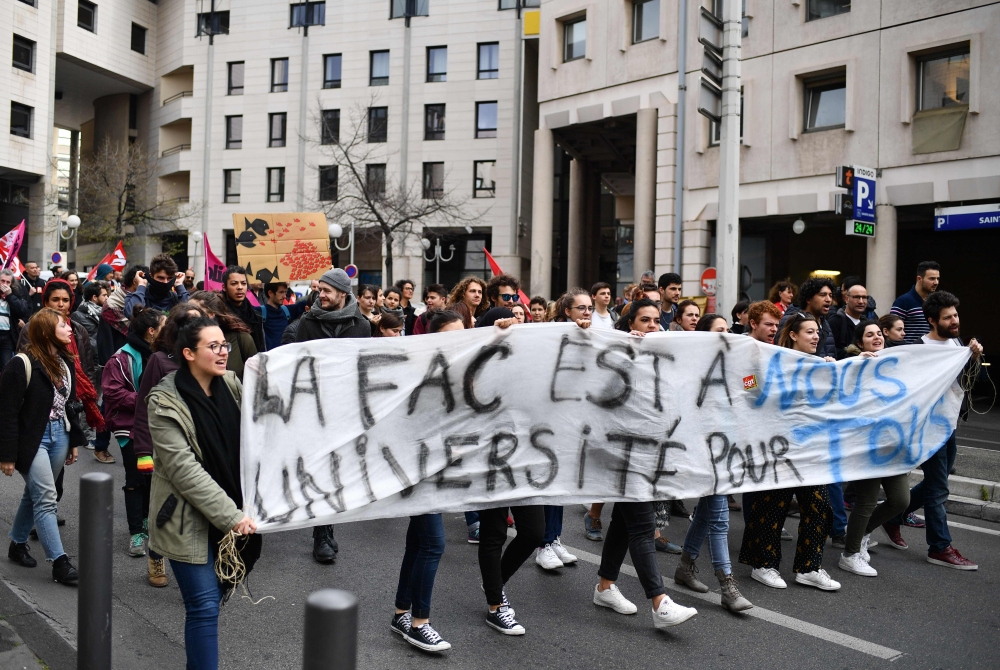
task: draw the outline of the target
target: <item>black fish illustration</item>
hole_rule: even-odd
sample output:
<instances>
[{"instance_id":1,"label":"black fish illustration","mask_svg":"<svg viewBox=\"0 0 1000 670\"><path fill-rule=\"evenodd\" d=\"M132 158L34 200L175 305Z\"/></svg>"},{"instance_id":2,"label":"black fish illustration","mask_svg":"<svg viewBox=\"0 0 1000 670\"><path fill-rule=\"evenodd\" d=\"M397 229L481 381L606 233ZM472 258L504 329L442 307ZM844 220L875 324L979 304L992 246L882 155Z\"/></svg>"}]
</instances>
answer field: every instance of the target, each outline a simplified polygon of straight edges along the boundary
<instances>
[{"instance_id":1,"label":"black fish illustration","mask_svg":"<svg viewBox=\"0 0 1000 670\"><path fill-rule=\"evenodd\" d=\"M274 280L280 279L278 272L280 267L276 266L273 272L265 268L257 271L255 278L259 281L264 284L270 283ZM249 265L248 270L249 272Z\"/></svg>"},{"instance_id":2,"label":"black fish illustration","mask_svg":"<svg viewBox=\"0 0 1000 670\"><path fill-rule=\"evenodd\" d=\"M256 219L252 222L247 218L245 218L245 229L236 239L236 243L252 249L258 236L265 236L269 228L269 224L263 219Z\"/></svg>"}]
</instances>

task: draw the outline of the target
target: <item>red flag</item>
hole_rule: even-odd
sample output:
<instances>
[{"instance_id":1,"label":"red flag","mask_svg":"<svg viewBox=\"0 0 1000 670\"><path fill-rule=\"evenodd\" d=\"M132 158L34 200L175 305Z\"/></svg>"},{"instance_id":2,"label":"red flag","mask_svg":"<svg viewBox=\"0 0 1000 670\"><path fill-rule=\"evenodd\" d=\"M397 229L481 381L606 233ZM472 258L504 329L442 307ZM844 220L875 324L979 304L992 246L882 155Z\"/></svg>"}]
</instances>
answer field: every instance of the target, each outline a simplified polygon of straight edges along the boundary
<instances>
[{"instance_id":1,"label":"red flag","mask_svg":"<svg viewBox=\"0 0 1000 670\"><path fill-rule=\"evenodd\" d=\"M89 272L87 278L89 282L95 279L98 267L102 264L108 264L116 271L123 272L127 264L126 257L122 241L120 240L113 251L105 256L98 265L97 265Z\"/></svg>"},{"instance_id":2,"label":"red flag","mask_svg":"<svg viewBox=\"0 0 1000 670\"><path fill-rule=\"evenodd\" d=\"M203 234L203 238L205 253L205 258L204 289L210 291L221 291L225 288L221 282L227 267L212 251L209 244L207 234ZM261 306L253 292L248 290L246 295L251 304L256 307Z\"/></svg>"},{"instance_id":3,"label":"red flag","mask_svg":"<svg viewBox=\"0 0 1000 670\"><path fill-rule=\"evenodd\" d=\"M25 222L23 219L20 224L11 230L0 238L0 269L6 269L10 266L13 267L11 261L19 253L23 240L25 226Z\"/></svg>"},{"instance_id":4,"label":"red flag","mask_svg":"<svg viewBox=\"0 0 1000 670\"><path fill-rule=\"evenodd\" d=\"M503 274L502 270L496 262L488 250L484 246L483 250L492 272L494 276ZM527 309L529 304L529 297L519 288L518 293L521 304Z\"/></svg>"},{"instance_id":5,"label":"red flag","mask_svg":"<svg viewBox=\"0 0 1000 670\"><path fill-rule=\"evenodd\" d=\"M19 260L17 256L13 256L11 260L9 269L11 270L15 278L19 280L23 277L24 267Z\"/></svg>"}]
</instances>

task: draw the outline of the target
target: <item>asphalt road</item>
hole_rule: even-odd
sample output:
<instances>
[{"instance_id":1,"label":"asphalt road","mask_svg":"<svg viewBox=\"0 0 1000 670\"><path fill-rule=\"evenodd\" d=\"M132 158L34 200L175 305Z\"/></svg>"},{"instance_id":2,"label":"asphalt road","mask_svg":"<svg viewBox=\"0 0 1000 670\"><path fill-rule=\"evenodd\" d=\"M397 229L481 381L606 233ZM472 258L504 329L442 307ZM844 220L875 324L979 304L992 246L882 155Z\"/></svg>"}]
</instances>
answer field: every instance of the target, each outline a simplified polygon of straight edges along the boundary
<instances>
[{"instance_id":1,"label":"asphalt road","mask_svg":"<svg viewBox=\"0 0 1000 670\"><path fill-rule=\"evenodd\" d=\"M311 531L292 531L265 536L264 554L251 578L254 598L270 597L256 604L236 598L223 608L220 631L222 668L247 669L301 668L304 601L309 592L325 587L346 588L360 597L359 668L741 668L997 668L997 643L1000 638L1000 526L958 517L953 520L976 529L953 527L954 545L981 565L979 572L960 572L926 564L922 530L903 529L911 549L903 553L882 547L871 551L879 578L868 579L844 573L836 567L837 550L827 546L826 569L845 586L832 594L791 584L786 591L772 590L751 580L746 565L733 567L744 594L757 606L750 616L732 615L718 606L716 593L701 597L673 589L670 597L699 610L698 617L668 632L654 630L635 576L623 575L618 585L641 608L637 616L623 616L591 604L597 560L602 545L583 538L581 506L567 507L564 543L581 552L579 565L548 574L529 561L508 585L508 593L528 634L520 638L506 638L483 624L485 607L474 546L465 543L465 523L459 514L445 517L448 545L438 573L432 612L433 625L453 644L453 650L442 657L426 656L388 631L407 520L382 520L337 526L336 533L341 549L337 564L325 567L311 561ZM117 493L114 563L114 668L184 668L183 605L176 585L154 590L145 583L145 559L129 558L123 505ZM48 563L31 570L0 560L0 578L34 605L61 635L75 644L77 590L52 583ZM121 465L101 466L85 451L80 463L69 469L63 512L69 521L62 535L68 551L75 556L78 544L78 476L86 471L112 471L119 487L125 478ZM0 527L7 533L22 487L17 477L0 482ZM742 514L733 514L730 549L735 559L743 529ZM680 542L689 522L678 518L667 531L670 538ZM671 578L678 558L660 554L661 574ZM707 552L699 561L704 582L713 583ZM785 543L784 575L790 583L792 543ZM31 543L35 557L43 556L40 545ZM795 533L795 520L785 526Z\"/></svg>"}]
</instances>

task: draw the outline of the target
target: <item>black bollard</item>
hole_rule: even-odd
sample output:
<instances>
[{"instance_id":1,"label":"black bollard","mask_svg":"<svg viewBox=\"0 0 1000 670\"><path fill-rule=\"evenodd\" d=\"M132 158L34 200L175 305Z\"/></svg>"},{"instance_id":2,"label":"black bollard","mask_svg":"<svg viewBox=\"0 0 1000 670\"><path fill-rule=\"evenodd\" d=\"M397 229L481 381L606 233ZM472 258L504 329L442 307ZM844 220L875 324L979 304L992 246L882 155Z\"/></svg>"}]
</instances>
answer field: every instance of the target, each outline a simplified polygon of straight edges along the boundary
<instances>
[{"instance_id":1,"label":"black bollard","mask_svg":"<svg viewBox=\"0 0 1000 670\"><path fill-rule=\"evenodd\" d=\"M112 601L113 477L107 473L89 473L81 476L80 501L80 523L78 609L78 643L77 670L106 670L111 668Z\"/></svg>"},{"instance_id":2,"label":"black bollard","mask_svg":"<svg viewBox=\"0 0 1000 670\"><path fill-rule=\"evenodd\" d=\"M348 591L337 589L324 589L310 594L306 602L303 670L355 670L357 662L358 609L358 598Z\"/></svg>"}]
</instances>

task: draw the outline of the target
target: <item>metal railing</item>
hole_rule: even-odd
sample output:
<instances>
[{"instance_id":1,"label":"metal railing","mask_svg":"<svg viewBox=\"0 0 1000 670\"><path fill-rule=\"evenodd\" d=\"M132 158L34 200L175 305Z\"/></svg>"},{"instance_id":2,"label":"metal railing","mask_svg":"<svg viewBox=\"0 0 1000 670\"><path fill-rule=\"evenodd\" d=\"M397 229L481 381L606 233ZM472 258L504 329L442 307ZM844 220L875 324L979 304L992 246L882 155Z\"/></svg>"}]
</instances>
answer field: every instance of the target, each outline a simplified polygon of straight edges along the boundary
<instances>
[{"instance_id":1,"label":"metal railing","mask_svg":"<svg viewBox=\"0 0 1000 670\"><path fill-rule=\"evenodd\" d=\"M161 106L164 106L175 100L185 97L193 97L193 91L182 91L162 101Z\"/></svg>"},{"instance_id":2,"label":"metal railing","mask_svg":"<svg viewBox=\"0 0 1000 670\"><path fill-rule=\"evenodd\" d=\"M164 157L181 152L181 151L190 150L191 148L191 144L181 144L165 150L161 153L161 156Z\"/></svg>"}]
</instances>

